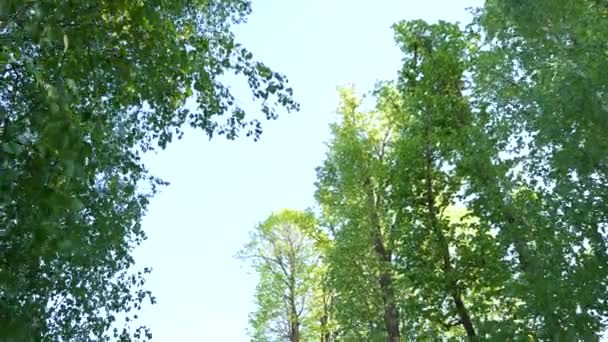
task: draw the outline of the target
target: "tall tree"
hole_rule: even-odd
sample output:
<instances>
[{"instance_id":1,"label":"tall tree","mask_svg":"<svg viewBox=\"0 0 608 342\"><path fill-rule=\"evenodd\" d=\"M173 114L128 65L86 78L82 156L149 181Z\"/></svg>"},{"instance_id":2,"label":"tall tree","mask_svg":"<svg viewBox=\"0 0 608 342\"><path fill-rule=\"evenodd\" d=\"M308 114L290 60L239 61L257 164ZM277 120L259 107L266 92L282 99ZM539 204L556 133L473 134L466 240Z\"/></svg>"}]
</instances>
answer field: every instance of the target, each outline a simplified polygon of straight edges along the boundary
<instances>
[{"instance_id":1,"label":"tall tree","mask_svg":"<svg viewBox=\"0 0 608 342\"><path fill-rule=\"evenodd\" d=\"M237 256L250 262L261 278L256 291L257 311L252 314L250 322L252 326L252 337L254 341L278 341L287 340L291 342L318 340L320 331L307 325L315 311L313 307L318 283L317 270L320 256L315 246L315 241L307 234L314 229L315 219L312 214L291 210L283 210L273 214L252 231L250 241Z\"/></svg>"},{"instance_id":2,"label":"tall tree","mask_svg":"<svg viewBox=\"0 0 608 342\"><path fill-rule=\"evenodd\" d=\"M306 226L304 230L306 235L314 241L314 247L319 255L319 260L311 275L311 279L314 285L313 297L311 303L311 313L308 319L308 325L314 333L310 334L313 336L317 333L320 342L335 342L337 337L336 327L336 323L334 315L335 299L335 291L332 286L329 271L329 262L328 258L334 247L334 242L331 236L331 232L327 232L317 218L317 224L313 226Z\"/></svg>"},{"instance_id":3,"label":"tall tree","mask_svg":"<svg viewBox=\"0 0 608 342\"><path fill-rule=\"evenodd\" d=\"M247 118L219 77L226 72L245 76L255 98L262 99L262 110L268 118L276 118L275 105L297 110L284 77L253 59L252 54L234 40L230 25L244 20L251 10L248 0L111 1L49 0L34 1L0 0L0 237L0 338L23 340L106 340L121 335L123 340L151 335L143 330L109 332L117 314L137 309L150 294L142 288L142 273L130 274L131 250L146 238L140 224L150 197L163 182L149 175L140 159L140 154L157 146L165 147L185 124L200 128L211 137L216 132L235 139L241 129L257 137L261 131L258 119ZM193 97L196 110L185 109L185 100ZM225 123L216 119L225 112L231 112Z\"/></svg>"},{"instance_id":4,"label":"tall tree","mask_svg":"<svg viewBox=\"0 0 608 342\"><path fill-rule=\"evenodd\" d=\"M404 66L397 84L381 84L375 93L377 102L375 110L366 112L359 110L360 102L348 88L341 91L340 121L332 126L333 135L323 166L318 169L317 198L323 210L323 217L334 236L334 247L329 256L330 277L336 291L336 317L344 338L400 340L401 335L411 338L429 338L466 336L473 341L485 336L489 323L504 318L504 313L491 302L496 289L508 274L489 224L476 220L466 208L455 210L463 205L460 195L467 188L463 176L471 160L465 156L474 136L483 134L474 124L472 109L465 94L464 73L470 66L475 41L461 32L457 25L442 22L435 24L414 21L395 24L396 39L405 54Z\"/></svg>"},{"instance_id":5,"label":"tall tree","mask_svg":"<svg viewBox=\"0 0 608 342\"><path fill-rule=\"evenodd\" d=\"M486 46L478 61L475 75L476 95L490 118L486 131L494 146L485 163L491 171L478 179L478 184L501 184L480 200L487 203L477 205L480 217L495 221L505 246L512 244L513 267L518 270L514 275L511 297L519 297L520 304L517 315L525 327L518 329L541 340L586 338L606 329L604 318L607 314L606 291L608 251L606 229L608 208L605 199L608 194L606 161L608 141L604 132L606 128L606 72L608 66L605 56L608 19L605 3L598 1L578 0L574 1L487 1L476 22L486 37Z\"/></svg>"},{"instance_id":6,"label":"tall tree","mask_svg":"<svg viewBox=\"0 0 608 342\"><path fill-rule=\"evenodd\" d=\"M325 161L317 170L318 178L316 196L335 232L333 255L330 259L330 271L333 275L337 293L338 323L358 338L375 339L383 335L375 333L376 329L385 333L389 342L400 342L400 314L396 298L393 257L394 233L388 195L388 167L391 163L388 145L392 133L390 124L381 113L363 112L359 109L360 101L355 95L353 89L344 88L340 91L342 102L339 109L340 121L330 127L333 135ZM365 335L357 331L364 327L369 329Z\"/></svg>"},{"instance_id":7,"label":"tall tree","mask_svg":"<svg viewBox=\"0 0 608 342\"><path fill-rule=\"evenodd\" d=\"M466 54L467 42L457 25L443 22L436 24L427 24L421 21L399 22L395 25L396 39L406 56L398 86L403 98L404 105L399 120L401 138L396 147L398 156L396 168L399 179L395 182L397 198L393 202L398 206L400 219L405 221L410 228L406 232L408 242L413 244L403 252L410 256L403 259L406 265L415 264L417 259L420 266L436 270L435 276L422 276L423 268L408 267L408 271L417 273L410 277L418 287L438 296L436 300L450 299L459 325L463 327L469 340L478 340L478 335L466 297L469 290L463 270L457 265L458 260L453 249L460 242L449 222L443 218L443 213L447 207L454 204L462 183L455 173L470 122L470 107L462 93L464 85L463 74L466 69ZM415 245L428 247L427 251L412 256ZM482 240L485 232L472 230Z\"/></svg>"},{"instance_id":8,"label":"tall tree","mask_svg":"<svg viewBox=\"0 0 608 342\"><path fill-rule=\"evenodd\" d=\"M453 23L400 22L394 26L397 42L406 56L397 82L380 84L375 91L376 108L365 112L352 89L342 89L338 123L331 125L332 136L323 165L317 169L316 198L321 207L321 221L332 241L326 252L328 282L333 292L331 308L339 340L398 340L403 337L421 340L464 338L471 340L596 340L599 333L606 330L608 262L608 207L606 111L606 36L608 25L608 7L598 0L552 1L488 0L466 32Z\"/></svg>"}]
</instances>

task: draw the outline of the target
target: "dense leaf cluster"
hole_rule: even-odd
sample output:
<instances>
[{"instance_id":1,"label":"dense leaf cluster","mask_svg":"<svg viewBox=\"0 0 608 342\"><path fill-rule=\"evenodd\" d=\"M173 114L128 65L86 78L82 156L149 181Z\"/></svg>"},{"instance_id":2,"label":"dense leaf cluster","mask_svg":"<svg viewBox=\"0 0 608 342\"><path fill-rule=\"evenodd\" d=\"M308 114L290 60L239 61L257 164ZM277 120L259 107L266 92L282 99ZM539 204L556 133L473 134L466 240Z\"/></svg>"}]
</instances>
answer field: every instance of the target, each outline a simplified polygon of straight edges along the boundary
<instances>
[{"instance_id":1,"label":"dense leaf cluster","mask_svg":"<svg viewBox=\"0 0 608 342\"><path fill-rule=\"evenodd\" d=\"M181 137L184 125L202 129L210 137L218 132L233 140L242 131L257 138L261 131L260 121L254 117L246 117L227 87L220 82L220 76L227 73L242 75L251 89L253 97L262 100L262 111L269 120L277 117L276 106L298 110L285 77L253 59L252 53L236 42L229 25L245 20L251 9L248 0L151 0L60 0L0 0L0 340L93 340L142 338L151 336L146 328L111 332L118 316L133 319L133 314L151 294L142 287L148 269L133 273L128 268L134 263L130 253L145 237L140 223L150 197L163 182L148 174L140 158L141 153L159 146L163 148L176 136ZM194 105L184 106L192 98Z\"/></svg>"}]
</instances>

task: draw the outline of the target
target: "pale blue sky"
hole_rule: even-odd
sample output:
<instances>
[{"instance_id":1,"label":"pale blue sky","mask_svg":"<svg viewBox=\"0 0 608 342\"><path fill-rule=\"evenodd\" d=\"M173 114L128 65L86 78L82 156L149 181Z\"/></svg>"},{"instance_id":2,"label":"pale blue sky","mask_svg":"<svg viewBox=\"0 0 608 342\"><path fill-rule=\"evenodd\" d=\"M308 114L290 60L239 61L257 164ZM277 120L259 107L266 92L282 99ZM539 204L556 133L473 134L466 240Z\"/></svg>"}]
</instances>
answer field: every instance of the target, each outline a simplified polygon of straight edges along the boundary
<instances>
[{"instance_id":1,"label":"pale blue sky","mask_svg":"<svg viewBox=\"0 0 608 342\"><path fill-rule=\"evenodd\" d=\"M353 83L362 91L371 90L376 80L394 79L400 66L401 55L395 45L390 25L404 19L442 20L467 22L471 19L465 7L481 5L482 0L378 0L374 1L352 0L253 0L253 13L247 24L236 28L237 39L254 52L255 56L276 70L287 75L301 105L300 113L281 116L277 121L265 122L261 141L256 143L245 137L231 143L220 137L209 141L202 132L188 131L184 139L173 143L164 151L145 159L152 173L172 182L152 201L143 225L149 239L134 253L139 267L150 266L155 270L148 278L147 286L157 297L158 305L144 307L140 321L152 328L155 341L218 341L235 342L248 341L246 333L248 313L254 309L252 302L256 279L233 255L246 242L249 230L273 211L285 207L303 209L313 205L315 167L321 163L325 149L323 142L328 139L328 125L333 119L338 100L335 86ZM238 98L247 105L250 96L242 83L232 85ZM259 107L247 106L250 111Z\"/></svg>"}]
</instances>

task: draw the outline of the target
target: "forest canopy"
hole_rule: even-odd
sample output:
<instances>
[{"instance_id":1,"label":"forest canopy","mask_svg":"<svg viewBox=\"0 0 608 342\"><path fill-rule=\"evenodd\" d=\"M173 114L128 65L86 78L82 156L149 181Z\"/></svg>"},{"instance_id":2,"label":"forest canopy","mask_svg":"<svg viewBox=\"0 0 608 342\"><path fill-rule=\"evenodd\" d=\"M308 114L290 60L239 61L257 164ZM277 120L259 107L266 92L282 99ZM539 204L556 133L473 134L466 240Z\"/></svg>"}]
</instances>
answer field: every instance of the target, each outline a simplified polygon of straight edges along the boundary
<instances>
[{"instance_id":1,"label":"forest canopy","mask_svg":"<svg viewBox=\"0 0 608 342\"><path fill-rule=\"evenodd\" d=\"M608 5L598 1L539 1L487 0L483 8L474 10L474 21L466 26L446 22L402 21L393 25L395 40L404 57L395 79L381 82L365 97L375 100L371 110L362 107L363 96L350 87L339 88L340 102L323 163L317 168L315 229L301 227L301 234L307 234L320 258L313 271L323 277L294 274L293 279L308 283L310 295L301 298L310 308L298 317L279 310L273 316L300 328L297 336L290 330L269 327L270 318L261 321L259 310L251 321L254 341L423 341L448 340L491 341L596 341L607 330L608 304L608 216L608 146L607 47ZM258 310L284 306L284 289L268 287L262 272L257 295ZM261 294L274 299L260 303Z\"/></svg>"},{"instance_id":2,"label":"forest canopy","mask_svg":"<svg viewBox=\"0 0 608 342\"><path fill-rule=\"evenodd\" d=\"M608 327L608 4L605 0L486 0L482 8L472 9L473 21L465 25L443 21L403 20L392 25L394 40L403 57L394 78L380 82L364 95L351 87L339 88L340 103L323 159L316 169L314 209L277 209L252 229L250 240L237 255L259 275L249 333L253 341L323 342L468 340L473 341L597 341ZM0 0L0 341L135 341L152 339L152 331L137 319L143 304L157 301L145 282L151 267L136 269L133 251L147 238L141 223L152 197L168 183L149 172L141 156L181 138L189 126L210 137L261 137L262 121L278 119L279 113L300 110L286 76L260 61L234 36L233 25L245 22L252 9L249 0ZM245 83L259 107L246 113L225 81L228 74ZM362 105L364 99L374 102L370 109Z\"/></svg>"},{"instance_id":3,"label":"forest canopy","mask_svg":"<svg viewBox=\"0 0 608 342\"><path fill-rule=\"evenodd\" d=\"M276 119L280 106L289 111L298 110L285 76L254 59L252 53L236 41L231 29L232 24L242 22L252 10L247 0L153 0L149 1L79 0L0 0L0 340L5 341L42 341L137 340L151 338L150 330L133 323L143 302L156 300L144 286L144 276L151 268L133 270L133 249L147 238L140 224L151 197L164 182L148 172L142 161L142 154L152 149L165 147L175 138L182 137L184 125L198 128L210 137L221 133L231 140L242 134L257 138L262 131L260 119ZM261 106L262 117L247 115L221 80L223 74L235 74L242 77ZM186 99L194 100L196 106L186 106Z\"/></svg>"}]
</instances>

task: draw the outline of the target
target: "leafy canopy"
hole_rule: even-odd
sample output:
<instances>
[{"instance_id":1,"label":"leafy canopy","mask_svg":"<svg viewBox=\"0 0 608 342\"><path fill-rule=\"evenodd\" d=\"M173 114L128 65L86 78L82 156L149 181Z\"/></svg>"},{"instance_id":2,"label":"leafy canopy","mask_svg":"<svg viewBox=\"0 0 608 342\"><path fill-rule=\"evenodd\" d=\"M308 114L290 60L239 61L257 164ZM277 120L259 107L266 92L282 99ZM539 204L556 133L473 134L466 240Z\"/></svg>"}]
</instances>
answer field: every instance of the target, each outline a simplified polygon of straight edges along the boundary
<instances>
[{"instance_id":1,"label":"leafy canopy","mask_svg":"<svg viewBox=\"0 0 608 342\"><path fill-rule=\"evenodd\" d=\"M132 249L145 239L141 224L149 199L164 182L150 175L141 161L141 153L159 146L163 148L176 136L181 137L184 124L201 129L208 135L223 134L234 140L242 131L257 138L261 132L260 119L246 116L227 86L220 82L221 75L233 73L244 77L266 118L276 119L278 105L290 111L298 109L285 77L254 59L248 50L236 42L230 28L231 24L242 22L251 11L249 0L112 1L104 0L46 0L34 1L0 0L0 230L0 337L21 340L106 340L151 337L146 329L131 330L128 323L123 331L112 332L117 313L132 320L146 298L154 299L143 287L143 276L149 269L133 273L129 269L133 264Z\"/></svg>"}]
</instances>

